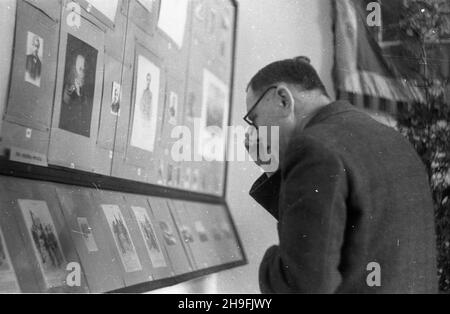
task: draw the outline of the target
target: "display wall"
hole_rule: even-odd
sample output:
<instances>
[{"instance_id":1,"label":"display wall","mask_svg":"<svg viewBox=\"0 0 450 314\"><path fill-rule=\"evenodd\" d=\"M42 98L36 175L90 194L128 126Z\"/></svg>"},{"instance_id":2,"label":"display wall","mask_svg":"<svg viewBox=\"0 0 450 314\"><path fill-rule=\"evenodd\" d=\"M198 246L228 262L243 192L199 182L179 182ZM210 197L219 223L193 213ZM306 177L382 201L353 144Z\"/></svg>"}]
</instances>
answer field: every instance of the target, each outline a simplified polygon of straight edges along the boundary
<instances>
[{"instance_id":1,"label":"display wall","mask_svg":"<svg viewBox=\"0 0 450 314\"><path fill-rule=\"evenodd\" d=\"M2 114L0 140L1 234L0 292L82 292L147 291L246 263L245 255L225 201L226 163L222 161L173 161L171 148L179 138L173 138L172 129L183 124L192 131L195 153L203 157L225 152L226 132L211 131L211 126L223 128L228 125L233 75L236 6L232 1L126 0L101 1L87 0L74 1L18 0L14 4L15 23L8 93L0 107ZM83 277L80 284L74 287L67 285L68 265L81 265Z\"/></svg>"}]
</instances>

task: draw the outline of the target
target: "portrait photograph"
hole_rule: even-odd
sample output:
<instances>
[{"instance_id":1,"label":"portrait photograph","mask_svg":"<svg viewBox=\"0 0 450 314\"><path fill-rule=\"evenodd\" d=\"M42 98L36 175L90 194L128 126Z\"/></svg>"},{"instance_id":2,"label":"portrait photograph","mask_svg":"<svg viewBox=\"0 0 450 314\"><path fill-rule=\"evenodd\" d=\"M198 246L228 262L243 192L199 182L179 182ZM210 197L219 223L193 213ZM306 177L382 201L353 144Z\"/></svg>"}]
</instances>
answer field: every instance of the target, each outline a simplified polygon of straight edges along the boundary
<instances>
[{"instance_id":1,"label":"portrait photograph","mask_svg":"<svg viewBox=\"0 0 450 314\"><path fill-rule=\"evenodd\" d=\"M31 240L33 249L39 263L40 268L46 283L47 288L60 287L65 284L66 275L66 264L59 238L47 204L47 202L35 200L18 200L19 205Z\"/></svg>"},{"instance_id":2,"label":"portrait photograph","mask_svg":"<svg viewBox=\"0 0 450 314\"><path fill-rule=\"evenodd\" d=\"M189 2L185 0L165 0L161 2L159 17L158 22L158 27L174 41L180 49L183 45L183 43L185 32Z\"/></svg>"},{"instance_id":3,"label":"portrait photograph","mask_svg":"<svg viewBox=\"0 0 450 314\"><path fill-rule=\"evenodd\" d=\"M96 72L98 51L86 43L68 33L67 41L65 65L64 79L60 117L59 124L59 128L85 137L90 137L93 106L93 100L95 92Z\"/></svg>"},{"instance_id":4,"label":"portrait photograph","mask_svg":"<svg viewBox=\"0 0 450 314\"><path fill-rule=\"evenodd\" d=\"M111 104L111 114L118 116L120 115L120 109L121 89L121 85L117 82L113 82L112 85Z\"/></svg>"},{"instance_id":5,"label":"portrait photograph","mask_svg":"<svg viewBox=\"0 0 450 314\"><path fill-rule=\"evenodd\" d=\"M37 87L40 87L41 81L41 77L43 62L43 58L44 40L39 36L31 32L27 32L27 39L26 54L25 75L24 80L29 83Z\"/></svg>"},{"instance_id":6,"label":"portrait photograph","mask_svg":"<svg viewBox=\"0 0 450 314\"><path fill-rule=\"evenodd\" d=\"M159 268L167 266L159 241L154 230L155 230L146 209L141 207L131 207L134 213L137 220L140 232L145 241L146 247L153 266L155 268Z\"/></svg>"},{"instance_id":7,"label":"portrait photograph","mask_svg":"<svg viewBox=\"0 0 450 314\"><path fill-rule=\"evenodd\" d=\"M12 265L8 250L2 233L0 229L0 293L19 293L20 289L18 285L17 279L13 265Z\"/></svg>"},{"instance_id":8,"label":"portrait photograph","mask_svg":"<svg viewBox=\"0 0 450 314\"><path fill-rule=\"evenodd\" d=\"M135 96L133 122L131 140L131 145L146 151L153 152L155 143L157 128L157 120L160 84L160 69L144 56L139 55L137 59L136 71Z\"/></svg>"},{"instance_id":9,"label":"portrait photograph","mask_svg":"<svg viewBox=\"0 0 450 314\"><path fill-rule=\"evenodd\" d=\"M204 71L202 110L202 118L200 136L200 143L199 147L200 151L200 155L210 160L220 160L224 158L226 136L225 128L227 123L228 113L228 86L225 84L213 74L207 70Z\"/></svg>"},{"instance_id":10,"label":"portrait photograph","mask_svg":"<svg viewBox=\"0 0 450 314\"><path fill-rule=\"evenodd\" d=\"M125 222L125 220L120 210L119 206L115 205L102 205L103 210L108 222L108 224L112 233L116 247L126 272L133 272L143 270L133 242L130 235L128 227Z\"/></svg>"},{"instance_id":11,"label":"portrait photograph","mask_svg":"<svg viewBox=\"0 0 450 314\"><path fill-rule=\"evenodd\" d=\"M177 244L177 241L173 230L169 224L165 221L160 221L159 224L159 226L162 232L165 243L169 246L173 246Z\"/></svg>"},{"instance_id":12,"label":"portrait photograph","mask_svg":"<svg viewBox=\"0 0 450 314\"><path fill-rule=\"evenodd\" d=\"M97 252L98 248L95 239L93 235L92 229L89 224L87 218L83 217L78 217L77 219L80 231L81 234L86 245L86 247L90 253L93 252Z\"/></svg>"},{"instance_id":13,"label":"portrait photograph","mask_svg":"<svg viewBox=\"0 0 450 314\"><path fill-rule=\"evenodd\" d=\"M178 124L177 123L178 102L178 94L172 91L171 90L169 98L168 115L169 118L168 119L169 124L174 125Z\"/></svg>"},{"instance_id":14,"label":"portrait photograph","mask_svg":"<svg viewBox=\"0 0 450 314\"><path fill-rule=\"evenodd\" d=\"M210 239L208 239L207 231L202 222L200 221L196 221L195 224L195 229L199 236L199 238L201 242L206 242Z\"/></svg>"},{"instance_id":15,"label":"portrait photograph","mask_svg":"<svg viewBox=\"0 0 450 314\"><path fill-rule=\"evenodd\" d=\"M191 243L195 242L191 229L188 226L184 225L180 227L180 231L182 238L185 244L186 243Z\"/></svg>"}]
</instances>

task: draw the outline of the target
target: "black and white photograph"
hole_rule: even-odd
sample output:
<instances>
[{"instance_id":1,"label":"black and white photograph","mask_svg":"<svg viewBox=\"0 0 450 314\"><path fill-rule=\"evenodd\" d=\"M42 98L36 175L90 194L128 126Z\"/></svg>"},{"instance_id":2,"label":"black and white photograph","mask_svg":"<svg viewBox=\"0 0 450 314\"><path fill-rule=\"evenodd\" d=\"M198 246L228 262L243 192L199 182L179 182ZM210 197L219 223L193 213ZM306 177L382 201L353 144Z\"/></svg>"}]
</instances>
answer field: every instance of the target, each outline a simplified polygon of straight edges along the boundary
<instances>
[{"instance_id":1,"label":"black and white photograph","mask_svg":"<svg viewBox=\"0 0 450 314\"><path fill-rule=\"evenodd\" d=\"M93 233L93 231L86 217L78 217L77 219L78 225L80 230L79 231L83 239L87 249L89 253L97 252L98 251L98 247L95 240Z\"/></svg>"},{"instance_id":2,"label":"black and white photograph","mask_svg":"<svg viewBox=\"0 0 450 314\"><path fill-rule=\"evenodd\" d=\"M150 310L212 312L228 299L231 306L242 301L240 310L282 312L282 307L303 308L297 295L386 294L450 294L450 0L76 0L52 1L30 0L0 0L0 188L0 292L14 292L14 277L21 293L66 293L147 294Z\"/></svg>"},{"instance_id":3,"label":"black and white photograph","mask_svg":"<svg viewBox=\"0 0 450 314\"><path fill-rule=\"evenodd\" d=\"M137 220L141 234L145 242L146 248L154 268L168 267L160 244L156 234L154 230L155 230L146 209L142 207L138 207L134 206L132 209Z\"/></svg>"},{"instance_id":4,"label":"black and white photograph","mask_svg":"<svg viewBox=\"0 0 450 314\"><path fill-rule=\"evenodd\" d=\"M131 146L133 146L149 152L153 152L155 147L156 134L157 130L157 120L160 86L160 69L153 63L143 55L138 55L136 62L136 81L133 119L131 133Z\"/></svg>"},{"instance_id":5,"label":"black and white photograph","mask_svg":"<svg viewBox=\"0 0 450 314\"><path fill-rule=\"evenodd\" d=\"M119 206L107 204L102 206L103 211L106 218L118 253L122 262L124 268L127 273L131 272L142 271L142 266L137 253L127 225L121 211Z\"/></svg>"},{"instance_id":6,"label":"black and white photograph","mask_svg":"<svg viewBox=\"0 0 450 314\"><path fill-rule=\"evenodd\" d=\"M183 225L179 227L180 229L181 236L184 243L191 243L195 242L194 235L193 237L192 231L189 226Z\"/></svg>"},{"instance_id":7,"label":"black and white photograph","mask_svg":"<svg viewBox=\"0 0 450 314\"><path fill-rule=\"evenodd\" d=\"M199 238L201 242L208 242L209 240L208 236L207 231L202 221L196 221L195 224L195 229L198 234Z\"/></svg>"},{"instance_id":8,"label":"black and white photograph","mask_svg":"<svg viewBox=\"0 0 450 314\"><path fill-rule=\"evenodd\" d=\"M178 105L178 94L170 90L169 97L168 116L168 120L169 124L173 125L177 125Z\"/></svg>"},{"instance_id":9,"label":"black and white photograph","mask_svg":"<svg viewBox=\"0 0 450 314\"><path fill-rule=\"evenodd\" d=\"M86 43L71 34L68 34L67 40L63 89L59 124L59 128L72 133L89 138L90 137L93 108L93 101L97 71L97 59L98 51Z\"/></svg>"},{"instance_id":10,"label":"black and white photograph","mask_svg":"<svg viewBox=\"0 0 450 314\"><path fill-rule=\"evenodd\" d=\"M165 243L169 246L173 246L177 244L177 241L172 228L166 221L160 221L159 224L159 226L162 232Z\"/></svg>"},{"instance_id":11,"label":"black and white photograph","mask_svg":"<svg viewBox=\"0 0 450 314\"><path fill-rule=\"evenodd\" d=\"M203 89L201 125L200 143L199 148L202 156L210 160L221 160L225 153L226 132L225 128L228 116L228 88L219 78L209 71L204 68L203 75Z\"/></svg>"},{"instance_id":12,"label":"black and white photograph","mask_svg":"<svg viewBox=\"0 0 450 314\"><path fill-rule=\"evenodd\" d=\"M25 71L25 75L24 80L29 83L39 88L41 84L41 77L43 62L44 40L39 36L29 31L28 30L27 38L27 42Z\"/></svg>"},{"instance_id":13,"label":"black and white photograph","mask_svg":"<svg viewBox=\"0 0 450 314\"><path fill-rule=\"evenodd\" d=\"M64 286L66 276L66 262L54 223L48 206L46 202L38 200L19 199L18 202L32 245L34 253L39 265L39 269L44 279L47 289Z\"/></svg>"},{"instance_id":14,"label":"black and white photograph","mask_svg":"<svg viewBox=\"0 0 450 314\"><path fill-rule=\"evenodd\" d=\"M111 105L111 114L118 116L120 115L120 109L121 89L121 85L117 82L113 82L112 86Z\"/></svg>"}]
</instances>

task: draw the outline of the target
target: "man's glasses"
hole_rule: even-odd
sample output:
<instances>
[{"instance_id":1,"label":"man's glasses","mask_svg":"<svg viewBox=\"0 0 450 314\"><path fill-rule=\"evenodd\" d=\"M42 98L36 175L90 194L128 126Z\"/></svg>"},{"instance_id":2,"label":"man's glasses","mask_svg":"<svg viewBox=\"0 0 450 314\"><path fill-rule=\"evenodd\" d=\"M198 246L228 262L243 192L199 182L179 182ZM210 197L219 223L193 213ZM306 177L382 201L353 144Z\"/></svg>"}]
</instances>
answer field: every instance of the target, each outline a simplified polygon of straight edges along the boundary
<instances>
[{"instance_id":1,"label":"man's glasses","mask_svg":"<svg viewBox=\"0 0 450 314\"><path fill-rule=\"evenodd\" d=\"M251 119L249 118L252 113L258 105L270 90L275 89L279 86L270 86L260 97L256 102L250 109L247 114L243 118L245 122L251 126L255 127L257 130L257 127Z\"/></svg>"}]
</instances>

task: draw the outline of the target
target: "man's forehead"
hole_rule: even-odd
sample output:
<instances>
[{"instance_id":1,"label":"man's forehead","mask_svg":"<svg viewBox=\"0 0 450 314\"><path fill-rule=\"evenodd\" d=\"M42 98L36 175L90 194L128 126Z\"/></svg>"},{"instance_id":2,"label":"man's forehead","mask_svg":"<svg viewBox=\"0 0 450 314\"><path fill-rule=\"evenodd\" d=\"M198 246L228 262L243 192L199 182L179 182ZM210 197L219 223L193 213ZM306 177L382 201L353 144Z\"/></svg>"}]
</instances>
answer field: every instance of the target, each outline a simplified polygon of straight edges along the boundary
<instances>
[{"instance_id":1,"label":"man's forehead","mask_svg":"<svg viewBox=\"0 0 450 314\"><path fill-rule=\"evenodd\" d=\"M257 96L256 94L250 86L247 91L246 98L247 104L251 104L256 101Z\"/></svg>"}]
</instances>

